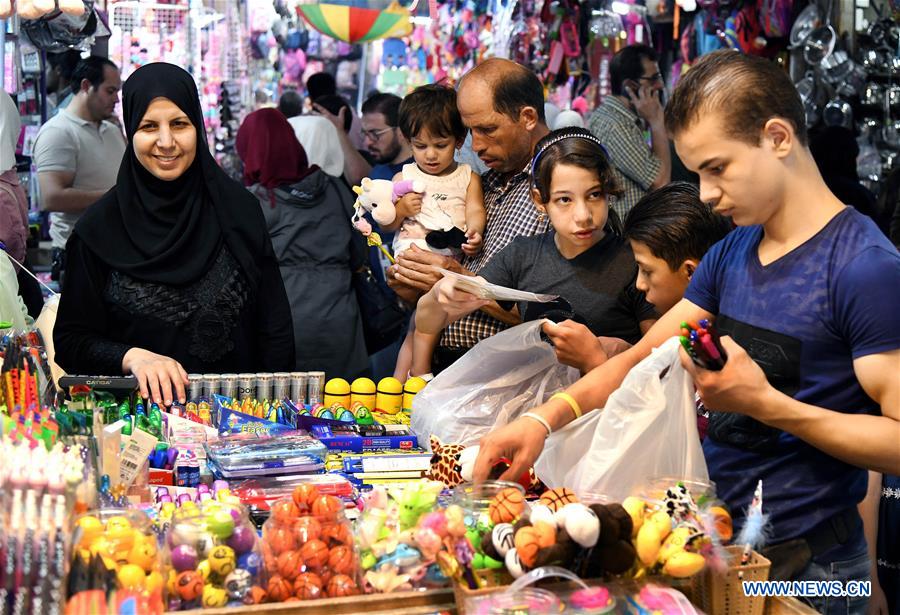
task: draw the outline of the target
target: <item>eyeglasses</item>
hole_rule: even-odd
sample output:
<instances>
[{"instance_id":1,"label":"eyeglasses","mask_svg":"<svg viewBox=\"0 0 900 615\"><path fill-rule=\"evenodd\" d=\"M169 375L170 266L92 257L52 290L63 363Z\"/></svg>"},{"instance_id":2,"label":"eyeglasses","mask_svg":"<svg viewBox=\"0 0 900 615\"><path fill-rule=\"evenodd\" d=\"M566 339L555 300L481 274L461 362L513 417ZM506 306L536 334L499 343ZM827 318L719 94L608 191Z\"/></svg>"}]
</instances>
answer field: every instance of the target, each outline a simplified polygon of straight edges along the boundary
<instances>
[{"instance_id":1,"label":"eyeglasses","mask_svg":"<svg viewBox=\"0 0 900 615\"><path fill-rule=\"evenodd\" d=\"M640 81L648 81L651 83L661 82L663 79L663 75L659 72L655 74L650 76L642 76L637 79Z\"/></svg>"},{"instance_id":2,"label":"eyeglasses","mask_svg":"<svg viewBox=\"0 0 900 615\"><path fill-rule=\"evenodd\" d=\"M379 140L381 136L386 133L395 129L395 127L387 127L382 129L362 130L361 134L363 138L374 142Z\"/></svg>"}]
</instances>

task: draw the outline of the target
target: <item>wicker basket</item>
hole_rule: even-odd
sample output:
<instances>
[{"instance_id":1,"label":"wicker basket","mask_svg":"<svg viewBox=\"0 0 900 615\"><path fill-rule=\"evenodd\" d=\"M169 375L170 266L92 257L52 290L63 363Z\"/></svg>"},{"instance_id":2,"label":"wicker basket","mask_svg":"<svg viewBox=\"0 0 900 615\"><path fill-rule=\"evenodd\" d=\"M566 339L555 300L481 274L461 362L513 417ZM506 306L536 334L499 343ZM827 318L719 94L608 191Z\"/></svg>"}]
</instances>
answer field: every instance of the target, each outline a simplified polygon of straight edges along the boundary
<instances>
[{"instance_id":1,"label":"wicker basket","mask_svg":"<svg viewBox=\"0 0 900 615\"><path fill-rule=\"evenodd\" d=\"M696 576L692 591L694 603L707 613L718 615L763 615L767 601L764 596L745 596L742 581L768 581L770 561L755 551L752 552L749 562L743 566L738 563L742 553L742 546L725 547L734 562L723 576L708 570Z\"/></svg>"},{"instance_id":2,"label":"wicker basket","mask_svg":"<svg viewBox=\"0 0 900 615\"><path fill-rule=\"evenodd\" d=\"M478 589L474 590L454 582L453 587L458 613L464 615L466 600L500 591L504 589L513 582L513 578L504 570L496 570L485 569L473 571L477 578L482 586Z\"/></svg>"}]
</instances>

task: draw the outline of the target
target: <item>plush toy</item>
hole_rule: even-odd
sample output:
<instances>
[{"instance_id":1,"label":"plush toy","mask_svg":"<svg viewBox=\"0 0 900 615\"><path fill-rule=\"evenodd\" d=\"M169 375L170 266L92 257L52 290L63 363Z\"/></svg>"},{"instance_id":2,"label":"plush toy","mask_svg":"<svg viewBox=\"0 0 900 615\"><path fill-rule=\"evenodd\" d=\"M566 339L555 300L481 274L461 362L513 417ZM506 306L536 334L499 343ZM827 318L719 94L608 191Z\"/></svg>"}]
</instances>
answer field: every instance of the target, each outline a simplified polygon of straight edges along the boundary
<instances>
[{"instance_id":1,"label":"plush toy","mask_svg":"<svg viewBox=\"0 0 900 615\"><path fill-rule=\"evenodd\" d=\"M371 212L373 218L378 224L383 226L393 223L396 217L396 211L395 204L401 197L410 192L422 193L426 189L420 180L403 180L395 183L389 180L373 180L369 178L364 178L360 186L356 186L352 189L358 196L355 206L356 212L353 219L355 225L358 220L362 218L361 210Z\"/></svg>"},{"instance_id":2,"label":"plush toy","mask_svg":"<svg viewBox=\"0 0 900 615\"><path fill-rule=\"evenodd\" d=\"M438 494L445 488L442 483L435 481L419 481L421 482L407 484L401 489L392 489L388 492L398 505L399 511L400 530L407 530L414 527L422 515L434 508Z\"/></svg>"},{"instance_id":3,"label":"plush toy","mask_svg":"<svg viewBox=\"0 0 900 615\"><path fill-rule=\"evenodd\" d=\"M464 482L459 463L461 454L467 448L460 444L443 444L438 436L432 435L429 441L433 455L430 461L430 468L425 474L426 478L441 482L450 489Z\"/></svg>"}]
</instances>

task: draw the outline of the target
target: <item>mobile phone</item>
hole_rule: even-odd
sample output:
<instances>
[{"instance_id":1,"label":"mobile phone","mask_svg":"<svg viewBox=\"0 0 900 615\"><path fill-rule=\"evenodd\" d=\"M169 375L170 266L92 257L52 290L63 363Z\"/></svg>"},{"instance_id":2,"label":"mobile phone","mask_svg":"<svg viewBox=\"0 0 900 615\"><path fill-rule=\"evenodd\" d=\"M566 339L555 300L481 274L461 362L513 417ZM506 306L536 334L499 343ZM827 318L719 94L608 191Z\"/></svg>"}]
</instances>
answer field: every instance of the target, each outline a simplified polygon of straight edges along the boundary
<instances>
[{"instance_id":1,"label":"mobile phone","mask_svg":"<svg viewBox=\"0 0 900 615\"><path fill-rule=\"evenodd\" d=\"M632 94L637 98L639 91L640 87L639 83L632 79L628 79L623 82L623 86L629 90L631 90Z\"/></svg>"}]
</instances>

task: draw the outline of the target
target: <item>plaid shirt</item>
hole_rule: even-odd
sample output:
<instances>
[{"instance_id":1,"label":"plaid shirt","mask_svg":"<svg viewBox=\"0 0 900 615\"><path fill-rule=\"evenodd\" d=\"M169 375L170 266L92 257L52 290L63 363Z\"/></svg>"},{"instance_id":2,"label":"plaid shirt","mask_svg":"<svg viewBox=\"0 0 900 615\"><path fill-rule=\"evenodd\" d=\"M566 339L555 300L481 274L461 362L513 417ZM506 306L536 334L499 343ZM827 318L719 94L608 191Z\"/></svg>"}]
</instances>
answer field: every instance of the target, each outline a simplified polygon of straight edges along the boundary
<instances>
[{"instance_id":1,"label":"plaid shirt","mask_svg":"<svg viewBox=\"0 0 900 615\"><path fill-rule=\"evenodd\" d=\"M530 236L545 232L549 227L549 220L539 220L537 210L531 198L530 165L504 183L501 174L489 169L482 178L486 213L486 224L482 251L474 257L465 257L461 264L476 275L486 263L518 236ZM480 341L497 333L508 326L480 311L475 312L451 325L444 331L440 345L453 348L471 348Z\"/></svg>"},{"instance_id":2,"label":"plaid shirt","mask_svg":"<svg viewBox=\"0 0 900 615\"><path fill-rule=\"evenodd\" d=\"M623 221L628 212L649 189L659 172L662 163L652 152L644 136L643 123L637 115L615 96L606 96L601 105L589 117L589 129L603 144L613 164L615 173L623 189L623 194L611 203L613 208Z\"/></svg>"}]
</instances>

